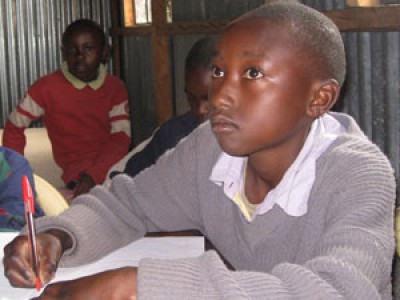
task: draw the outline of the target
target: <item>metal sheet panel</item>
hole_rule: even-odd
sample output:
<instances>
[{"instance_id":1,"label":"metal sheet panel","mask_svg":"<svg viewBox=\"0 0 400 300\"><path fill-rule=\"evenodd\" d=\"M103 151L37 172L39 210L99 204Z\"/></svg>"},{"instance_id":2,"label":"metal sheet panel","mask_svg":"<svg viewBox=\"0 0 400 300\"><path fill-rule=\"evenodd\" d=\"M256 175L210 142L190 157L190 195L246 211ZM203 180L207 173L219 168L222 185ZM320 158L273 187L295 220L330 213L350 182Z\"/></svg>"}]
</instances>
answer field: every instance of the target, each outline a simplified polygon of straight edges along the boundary
<instances>
[{"instance_id":1,"label":"metal sheet panel","mask_svg":"<svg viewBox=\"0 0 400 300\"><path fill-rule=\"evenodd\" d=\"M152 58L151 40L150 36L130 36L124 38L122 42L123 46L123 76L127 85L130 104L133 143L137 144L152 135L153 131L157 126L157 117L154 88L154 76Z\"/></svg>"},{"instance_id":2,"label":"metal sheet panel","mask_svg":"<svg viewBox=\"0 0 400 300\"><path fill-rule=\"evenodd\" d=\"M400 168L400 154L399 150L400 140L400 104L399 100L400 90L400 32L362 32L358 33L343 33L347 54L347 77L341 101L344 110L355 118L368 137L374 141L388 156L395 170L399 180Z\"/></svg>"}]
</instances>

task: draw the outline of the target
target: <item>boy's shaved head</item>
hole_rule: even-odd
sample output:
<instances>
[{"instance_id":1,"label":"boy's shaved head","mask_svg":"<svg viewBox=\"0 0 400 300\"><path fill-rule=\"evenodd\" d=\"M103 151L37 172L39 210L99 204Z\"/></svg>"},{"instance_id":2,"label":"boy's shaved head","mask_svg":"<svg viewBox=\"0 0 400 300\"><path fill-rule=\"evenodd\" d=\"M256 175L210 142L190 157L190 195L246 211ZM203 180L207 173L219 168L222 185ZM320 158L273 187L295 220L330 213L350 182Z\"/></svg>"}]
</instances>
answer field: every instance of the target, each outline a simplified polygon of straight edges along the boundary
<instances>
[{"instance_id":1,"label":"boy's shaved head","mask_svg":"<svg viewBox=\"0 0 400 300\"><path fill-rule=\"evenodd\" d=\"M335 79L341 86L344 82L346 70L345 49L339 30L332 20L312 8L299 3L295 3L287 1L279 1L264 5L257 9L246 14L239 18L230 25L231 26L240 21L251 19L260 19L287 27L287 33L292 43L291 47L299 50L298 55L304 56L304 62L310 66L309 69L320 76Z\"/></svg>"},{"instance_id":2,"label":"boy's shaved head","mask_svg":"<svg viewBox=\"0 0 400 300\"><path fill-rule=\"evenodd\" d=\"M185 62L185 73L200 67L205 68L209 68L212 56L215 54L216 43L217 41L216 37L211 36L200 39L196 42L192 47L187 56Z\"/></svg>"},{"instance_id":3,"label":"boy's shaved head","mask_svg":"<svg viewBox=\"0 0 400 300\"><path fill-rule=\"evenodd\" d=\"M97 37L99 41L101 46L104 47L106 44L106 39L105 34L102 28L95 22L91 20L87 19L78 19L70 24L66 29L63 34L62 39L62 44L65 45L67 40L73 33L78 32L84 30L93 32Z\"/></svg>"}]
</instances>

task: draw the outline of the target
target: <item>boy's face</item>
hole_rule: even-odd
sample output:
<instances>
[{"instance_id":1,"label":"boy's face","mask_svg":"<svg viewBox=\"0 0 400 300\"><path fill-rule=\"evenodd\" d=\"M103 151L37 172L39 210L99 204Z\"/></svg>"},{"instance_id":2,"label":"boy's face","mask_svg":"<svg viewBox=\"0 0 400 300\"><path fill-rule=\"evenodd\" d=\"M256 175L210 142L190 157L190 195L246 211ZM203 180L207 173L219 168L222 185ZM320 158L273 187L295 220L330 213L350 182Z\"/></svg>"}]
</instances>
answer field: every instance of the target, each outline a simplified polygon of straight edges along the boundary
<instances>
[{"instance_id":1,"label":"boy's face","mask_svg":"<svg viewBox=\"0 0 400 300\"><path fill-rule=\"evenodd\" d=\"M283 28L259 19L253 20L243 20L228 28L222 35L217 50L217 55L212 62L213 67L210 100L212 108L210 117L213 131L217 138L223 150L229 154L237 156L246 156L266 150L270 153L287 153L295 151L303 143L309 129L312 119L307 113L308 101L313 98L312 80L302 65L308 63L298 59L298 50L288 46L288 39Z\"/></svg>"},{"instance_id":2,"label":"boy's face","mask_svg":"<svg viewBox=\"0 0 400 300\"><path fill-rule=\"evenodd\" d=\"M192 70L188 70L185 76L185 91L191 110L196 116L199 124L205 121L208 117L210 109L208 98L208 94L211 81L211 73L210 69L199 67Z\"/></svg>"},{"instance_id":3,"label":"boy's face","mask_svg":"<svg viewBox=\"0 0 400 300\"><path fill-rule=\"evenodd\" d=\"M89 30L81 30L73 33L68 37L66 43L62 46L63 59L67 62L69 71L76 77L84 82L88 82L96 79L98 68L105 54L103 45L101 45L99 37L93 32Z\"/></svg>"}]
</instances>

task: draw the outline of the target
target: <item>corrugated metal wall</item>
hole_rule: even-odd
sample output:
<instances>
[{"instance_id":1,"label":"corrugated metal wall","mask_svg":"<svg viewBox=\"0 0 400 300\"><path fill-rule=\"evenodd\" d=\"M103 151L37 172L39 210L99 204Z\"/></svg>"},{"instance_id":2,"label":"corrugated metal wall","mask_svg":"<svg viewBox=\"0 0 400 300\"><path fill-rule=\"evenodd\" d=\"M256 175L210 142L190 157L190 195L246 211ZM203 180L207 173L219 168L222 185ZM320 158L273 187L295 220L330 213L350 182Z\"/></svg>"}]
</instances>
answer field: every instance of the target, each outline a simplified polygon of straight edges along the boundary
<instances>
[{"instance_id":1,"label":"corrugated metal wall","mask_svg":"<svg viewBox=\"0 0 400 300\"><path fill-rule=\"evenodd\" d=\"M122 71L125 82L129 83L127 86L130 102L130 108L132 124L132 133L134 145L150 136L157 126L157 115L153 81L154 75L153 70L151 40L150 36L128 36L123 38Z\"/></svg>"},{"instance_id":2,"label":"corrugated metal wall","mask_svg":"<svg viewBox=\"0 0 400 300\"><path fill-rule=\"evenodd\" d=\"M61 63L60 42L62 33L67 25L75 19L84 18L92 19L102 25L107 33L111 24L109 0L0 0L0 64L1 68L0 79L0 91L1 103L0 126L3 127L8 114L19 101L30 85L41 76L55 70Z\"/></svg>"}]
</instances>

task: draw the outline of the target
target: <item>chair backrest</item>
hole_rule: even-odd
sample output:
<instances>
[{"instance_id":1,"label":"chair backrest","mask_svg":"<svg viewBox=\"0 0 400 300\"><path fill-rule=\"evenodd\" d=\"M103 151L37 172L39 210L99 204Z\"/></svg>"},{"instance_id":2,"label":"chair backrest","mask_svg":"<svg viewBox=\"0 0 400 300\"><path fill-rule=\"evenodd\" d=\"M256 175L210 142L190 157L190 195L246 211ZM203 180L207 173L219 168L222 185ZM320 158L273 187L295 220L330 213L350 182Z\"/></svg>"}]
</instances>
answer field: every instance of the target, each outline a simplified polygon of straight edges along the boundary
<instances>
[{"instance_id":1,"label":"chair backrest","mask_svg":"<svg viewBox=\"0 0 400 300\"><path fill-rule=\"evenodd\" d=\"M65 186L61 179L62 172L60 167L56 164L53 157L51 144L47 134L47 128L26 128L25 133L26 139L25 156L28 160L33 170L33 172L43 178L57 188ZM0 129L0 145L2 142L2 137L3 129Z\"/></svg>"},{"instance_id":2,"label":"chair backrest","mask_svg":"<svg viewBox=\"0 0 400 300\"><path fill-rule=\"evenodd\" d=\"M36 200L43 210L46 215L49 216L57 215L67 208L68 208L68 203L62 195L57 189L44 179L38 175L34 174L35 187L36 191Z\"/></svg>"}]
</instances>

